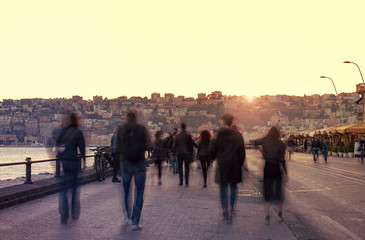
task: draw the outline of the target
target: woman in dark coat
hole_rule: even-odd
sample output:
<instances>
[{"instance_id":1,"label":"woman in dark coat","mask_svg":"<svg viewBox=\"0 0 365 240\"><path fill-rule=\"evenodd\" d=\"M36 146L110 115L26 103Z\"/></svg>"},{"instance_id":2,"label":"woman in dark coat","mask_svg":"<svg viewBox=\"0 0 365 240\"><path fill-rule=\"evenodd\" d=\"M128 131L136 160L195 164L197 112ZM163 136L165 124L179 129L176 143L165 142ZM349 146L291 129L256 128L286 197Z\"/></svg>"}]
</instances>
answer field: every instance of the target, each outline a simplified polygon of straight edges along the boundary
<instances>
[{"instance_id":1,"label":"woman in dark coat","mask_svg":"<svg viewBox=\"0 0 365 240\"><path fill-rule=\"evenodd\" d=\"M262 149L263 157L265 161L264 172L264 190L263 188L265 202L264 204L264 208L266 216L266 224L270 224L269 209L270 201L278 201L278 217L279 221L283 221L282 214L283 201L282 180L282 174L281 165L286 175L285 152L286 148L284 143L280 139L280 131L276 127L272 127L268 133L265 137L254 141L254 145L261 145Z\"/></svg>"},{"instance_id":2,"label":"woman in dark coat","mask_svg":"<svg viewBox=\"0 0 365 240\"><path fill-rule=\"evenodd\" d=\"M211 162L211 159L209 151L209 145L211 140L211 136L208 130L204 130L200 133L199 138L198 148L197 151L198 157L201 163L204 182L204 183L203 187L206 188L207 186L207 170Z\"/></svg>"},{"instance_id":3,"label":"woman in dark coat","mask_svg":"<svg viewBox=\"0 0 365 240\"><path fill-rule=\"evenodd\" d=\"M163 134L163 131L157 131L155 135L155 138L153 146L152 158L153 158L158 169L158 184L160 185L162 184L161 180L162 172L162 162L168 158L168 150L165 145L166 145L162 138Z\"/></svg>"},{"instance_id":4,"label":"woman in dark coat","mask_svg":"<svg viewBox=\"0 0 365 240\"><path fill-rule=\"evenodd\" d=\"M224 114L221 118L221 122L223 126L218 132L216 139L213 140L210 147L210 152L213 159L217 158L218 166L218 171L220 187L220 196L224 219L229 219L228 206L228 185L230 185L231 194L230 197L230 201L231 211L233 211L234 205L236 200L237 184L242 181L242 166L244 162L246 156L245 151L244 141L242 135L237 131L231 128L233 120L233 116L230 114Z\"/></svg>"},{"instance_id":5,"label":"woman in dark coat","mask_svg":"<svg viewBox=\"0 0 365 240\"><path fill-rule=\"evenodd\" d=\"M78 190L78 174L80 170L81 164L80 160L78 157L78 150L85 163L85 142L84 137L82 131L78 128L79 126L78 118L75 113L70 113L67 117L68 122L66 126L61 131L57 139L56 144L59 146L64 146L64 150L59 153L57 157L61 160L63 171L63 179L61 187L59 202L59 208L61 220L61 223L67 223L69 216L69 204L67 196L68 187L72 189L71 210L73 220L74 219L78 219L80 214L80 202Z\"/></svg>"}]
</instances>

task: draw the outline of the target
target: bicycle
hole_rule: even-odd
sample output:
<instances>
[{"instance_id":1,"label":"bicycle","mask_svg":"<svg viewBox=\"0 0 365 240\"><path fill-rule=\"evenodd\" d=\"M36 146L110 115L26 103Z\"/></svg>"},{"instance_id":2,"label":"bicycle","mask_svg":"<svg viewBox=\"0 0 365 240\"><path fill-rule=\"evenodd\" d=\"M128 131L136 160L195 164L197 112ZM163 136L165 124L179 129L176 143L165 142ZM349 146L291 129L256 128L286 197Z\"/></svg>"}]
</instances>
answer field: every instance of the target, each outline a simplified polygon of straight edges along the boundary
<instances>
[{"instance_id":1,"label":"bicycle","mask_svg":"<svg viewBox=\"0 0 365 240\"><path fill-rule=\"evenodd\" d=\"M95 152L94 161L94 168L96 172L97 179L100 181L105 180L106 171L111 164L112 163L112 159L110 155L110 147L100 146L93 149L90 149L90 150Z\"/></svg>"}]
</instances>

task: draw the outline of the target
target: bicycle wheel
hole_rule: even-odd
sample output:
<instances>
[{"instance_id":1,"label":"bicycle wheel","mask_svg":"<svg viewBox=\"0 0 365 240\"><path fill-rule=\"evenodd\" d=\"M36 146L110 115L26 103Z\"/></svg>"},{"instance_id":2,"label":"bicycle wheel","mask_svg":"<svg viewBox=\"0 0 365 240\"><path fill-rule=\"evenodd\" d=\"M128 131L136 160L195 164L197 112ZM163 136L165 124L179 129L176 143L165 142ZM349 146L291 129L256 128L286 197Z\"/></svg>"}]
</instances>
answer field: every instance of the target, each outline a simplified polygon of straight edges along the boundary
<instances>
[{"instance_id":1,"label":"bicycle wheel","mask_svg":"<svg viewBox=\"0 0 365 240\"><path fill-rule=\"evenodd\" d=\"M103 159L102 161L101 157L97 156L96 158L95 156L95 165L96 175L98 180L101 181L104 179L104 174Z\"/></svg>"}]
</instances>

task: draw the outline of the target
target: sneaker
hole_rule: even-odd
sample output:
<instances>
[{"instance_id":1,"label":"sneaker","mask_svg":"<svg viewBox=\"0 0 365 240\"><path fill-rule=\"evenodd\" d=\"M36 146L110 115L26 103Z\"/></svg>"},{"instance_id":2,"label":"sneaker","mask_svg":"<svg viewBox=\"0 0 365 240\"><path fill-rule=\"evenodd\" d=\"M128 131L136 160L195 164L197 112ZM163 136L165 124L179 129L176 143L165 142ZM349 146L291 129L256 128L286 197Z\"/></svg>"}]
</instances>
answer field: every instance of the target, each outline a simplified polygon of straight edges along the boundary
<instances>
[{"instance_id":1,"label":"sneaker","mask_svg":"<svg viewBox=\"0 0 365 240\"><path fill-rule=\"evenodd\" d=\"M268 214L265 219L265 225L270 225L270 218Z\"/></svg>"},{"instance_id":2,"label":"sneaker","mask_svg":"<svg viewBox=\"0 0 365 240\"><path fill-rule=\"evenodd\" d=\"M182 186L184 184L181 182L177 185Z\"/></svg>"},{"instance_id":3,"label":"sneaker","mask_svg":"<svg viewBox=\"0 0 365 240\"><path fill-rule=\"evenodd\" d=\"M162 183L160 179L158 182L158 185L162 185Z\"/></svg>"},{"instance_id":4,"label":"sneaker","mask_svg":"<svg viewBox=\"0 0 365 240\"><path fill-rule=\"evenodd\" d=\"M207 184L205 184L204 183L203 188L207 188Z\"/></svg>"},{"instance_id":5,"label":"sneaker","mask_svg":"<svg viewBox=\"0 0 365 240\"><path fill-rule=\"evenodd\" d=\"M278 220L279 222L283 222L283 219L282 214L280 211L278 214Z\"/></svg>"},{"instance_id":6,"label":"sneaker","mask_svg":"<svg viewBox=\"0 0 365 240\"><path fill-rule=\"evenodd\" d=\"M138 231L142 230L142 226L138 224L136 225L133 224L131 227L131 230L134 231Z\"/></svg>"}]
</instances>

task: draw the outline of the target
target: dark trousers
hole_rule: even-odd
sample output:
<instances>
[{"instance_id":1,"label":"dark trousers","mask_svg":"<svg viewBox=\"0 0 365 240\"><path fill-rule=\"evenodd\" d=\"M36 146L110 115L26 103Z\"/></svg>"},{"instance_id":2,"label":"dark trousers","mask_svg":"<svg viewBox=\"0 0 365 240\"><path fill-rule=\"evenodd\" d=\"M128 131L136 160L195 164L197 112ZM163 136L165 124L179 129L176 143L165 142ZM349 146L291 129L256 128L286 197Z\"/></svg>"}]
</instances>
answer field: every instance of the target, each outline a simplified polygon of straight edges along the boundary
<instances>
[{"instance_id":1,"label":"dark trousers","mask_svg":"<svg viewBox=\"0 0 365 240\"><path fill-rule=\"evenodd\" d=\"M119 170L120 168L120 164L119 160L114 159L113 164L113 178L116 178Z\"/></svg>"},{"instance_id":2,"label":"dark trousers","mask_svg":"<svg viewBox=\"0 0 365 240\"><path fill-rule=\"evenodd\" d=\"M209 158L206 156L200 156L199 158L201 163L203 176L204 182L205 185L207 182L207 172L209 165L210 161L209 163Z\"/></svg>"},{"instance_id":3,"label":"dark trousers","mask_svg":"<svg viewBox=\"0 0 365 240\"><path fill-rule=\"evenodd\" d=\"M179 153L181 154L177 154L178 167L179 175L179 179L181 184L183 181L183 172L182 167L183 169L183 162L185 166L185 184L189 184L189 173L190 169L191 155L188 153Z\"/></svg>"},{"instance_id":4,"label":"dark trousers","mask_svg":"<svg viewBox=\"0 0 365 240\"><path fill-rule=\"evenodd\" d=\"M69 216L69 203L67 195L68 190L71 189L72 191L71 206L71 210L72 218L76 219L79 218L80 212L80 200L78 192L78 182L79 164L79 160L62 160L63 172L64 170L63 178L61 184L61 188L59 200L59 210L62 220L67 220Z\"/></svg>"},{"instance_id":5,"label":"dark trousers","mask_svg":"<svg viewBox=\"0 0 365 240\"><path fill-rule=\"evenodd\" d=\"M158 171L158 175L159 179L161 179L162 171L162 160L160 159L156 159L155 162L156 167L157 165Z\"/></svg>"}]
</instances>

